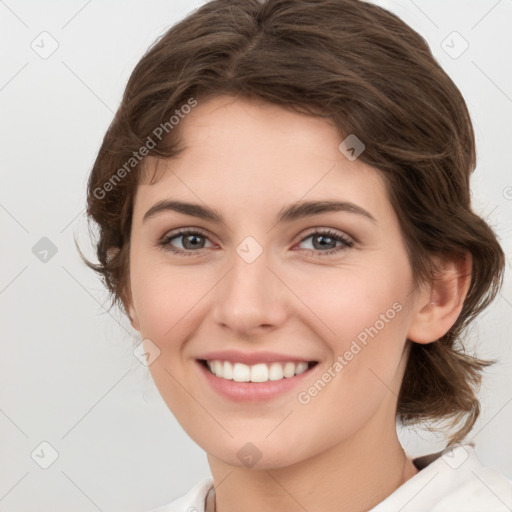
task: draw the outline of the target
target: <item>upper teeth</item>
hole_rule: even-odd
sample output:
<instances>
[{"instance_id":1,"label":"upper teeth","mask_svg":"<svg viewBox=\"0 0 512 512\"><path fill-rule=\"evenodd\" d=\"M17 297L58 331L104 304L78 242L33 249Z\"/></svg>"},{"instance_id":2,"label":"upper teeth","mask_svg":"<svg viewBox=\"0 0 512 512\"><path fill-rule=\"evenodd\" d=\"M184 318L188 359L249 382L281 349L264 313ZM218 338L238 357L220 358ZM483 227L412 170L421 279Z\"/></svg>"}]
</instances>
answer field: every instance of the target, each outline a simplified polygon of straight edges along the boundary
<instances>
[{"instance_id":1,"label":"upper teeth","mask_svg":"<svg viewBox=\"0 0 512 512\"><path fill-rule=\"evenodd\" d=\"M308 362L303 362L296 363L292 362L281 363L277 362L270 363L269 367L266 363L261 363L253 365L248 365L241 363L232 363L228 361L213 360L213 361L208 360L207 363L212 373L218 377L239 382L265 382L269 380L273 381L283 379L283 377L289 378L302 373L308 369Z\"/></svg>"}]
</instances>

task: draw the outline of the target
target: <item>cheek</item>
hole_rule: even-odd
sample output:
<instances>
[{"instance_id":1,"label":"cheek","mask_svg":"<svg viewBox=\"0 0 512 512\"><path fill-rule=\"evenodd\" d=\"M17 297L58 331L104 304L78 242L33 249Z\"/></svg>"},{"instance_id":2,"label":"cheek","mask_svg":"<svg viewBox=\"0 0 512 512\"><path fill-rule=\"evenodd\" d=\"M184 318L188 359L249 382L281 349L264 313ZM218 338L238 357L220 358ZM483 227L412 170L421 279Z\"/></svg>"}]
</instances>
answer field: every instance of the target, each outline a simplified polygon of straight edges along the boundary
<instances>
[{"instance_id":1,"label":"cheek","mask_svg":"<svg viewBox=\"0 0 512 512\"><path fill-rule=\"evenodd\" d=\"M390 386L395 377L405 344L407 320L404 305L395 295L389 297L389 300L379 300L359 302L358 297L354 293L350 300L340 300L335 308L326 304L324 310L324 320L335 334L327 338L334 373L342 376L344 391L349 391L354 396L367 394L373 386L381 387L380 380Z\"/></svg>"},{"instance_id":2,"label":"cheek","mask_svg":"<svg viewBox=\"0 0 512 512\"><path fill-rule=\"evenodd\" d=\"M332 424L332 428L326 426L325 436L343 437L355 432L363 425L380 409L383 403L391 403L398 393L401 379L401 365L407 330L408 318L405 287L397 286L395 281L380 280L377 294L374 280L350 282L345 278L346 287L334 292L328 297L320 293L314 295L316 310L332 333L324 338L329 354L329 360L311 388L304 389L299 401L308 415Z\"/></svg>"},{"instance_id":3,"label":"cheek","mask_svg":"<svg viewBox=\"0 0 512 512\"><path fill-rule=\"evenodd\" d=\"M371 395L375 398L396 380L405 342L409 319L408 306L411 276L406 255L398 252L378 264L349 268L331 269L322 276L320 272L306 281L298 291L320 322L331 361L331 373L335 375L333 389L344 396L343 401L354 403Z\"/></svg>"},{"instance_id":4,"label":"cheek","mask_svg":"<svg viewBox=\"0 0 512 512\"><path fill-rule=\"evenodd\" d=\"M161 261L150 263L150 259L143 260L144 256L133 255L131 274L131 287L134 304L139 321L141 333L143 337L158 339L162 341L172 336L174 331L182 329L182 325L194 317L194 310L214 283L215 279L208 270L193 266L181 266L171 265Z\"/></svg>"},{"instance_id":5,"label":"cheek","mask_svg":"<svg viewBox=\"0 0 512 512\"><path fill-rule=\"evenodd\" d=\"M374 264L362 266L335 269L331 268L317 269L309 274L307 278L296 279L294 290L296 294L325 328L326 338L336 350L345 350L347 341L359 337L364 343L365 335L369 337L368 330L375 334L375 329L388 337L393 337L391 332L403 331L402 321L404 316L403 312L410 284L410 275L402 270L394 271L390 265L386 266ZM407 262L403 261L397 268L406 268ZM293 284L293 276L289 276L290 280Z\"/></svg>"}]
</instances>

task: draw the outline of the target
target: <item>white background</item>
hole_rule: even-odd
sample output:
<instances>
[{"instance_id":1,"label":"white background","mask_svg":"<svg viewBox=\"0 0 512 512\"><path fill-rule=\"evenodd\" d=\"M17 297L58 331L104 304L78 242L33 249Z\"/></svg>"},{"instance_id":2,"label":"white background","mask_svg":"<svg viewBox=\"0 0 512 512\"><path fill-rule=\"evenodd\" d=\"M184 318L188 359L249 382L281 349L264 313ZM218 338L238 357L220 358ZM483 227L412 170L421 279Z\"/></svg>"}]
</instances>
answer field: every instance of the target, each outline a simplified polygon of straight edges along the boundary
<instances>
[{"instance_id":1,"label":"white background","mask_svg":"<svg viewBox=\"0 0 512 512\"><path fill-rule=\"evenodd\" d=\"M167 503L210 474L205 455L186 435L162 401L148 373L131 352L137 336L120 313L106 311L108 296L97 276L82 263L73 244L75 236L88 257L92 257L84 214L86 181L102 139L118 105L128 77L147 47L165 30L203 2L182 0L120 1L34 1L0 0L1 65L0 70L1 167L0 216L2 238L0 288L1 325L0 400L1 455L0 476L0 510L5 512L86 511L142 511ZM512 188L510 153L512 138L512 65L511 0L405 0L377 2L398 14L426 38L439 62L461 89L471 112L477 136L478 167L472 181L475 208L496 230L509 259L512 251ZM482 415L473 431L478 458L512 478L512 367L511 344L512 290L508 260L505 286L495 303L480 318L471 332L481 357L497 357L501 362L487 372L481 393ZM440 447L430 435L400 432L410 456L424 454ZM46 440L58 453L58 459L44 470L30 456ZM56 246L57 253L43 264L31 249L44 236ZM463 41L446 39L455 30L470 44L467 50L456 59L445 53L446 40L457 51ZM58 44L56 52L44 60L31 47L32 42L51 48L50 36L38 36L46 30ZM52 450L43 446L46 457Z\"/></svg>"}]
</instances>

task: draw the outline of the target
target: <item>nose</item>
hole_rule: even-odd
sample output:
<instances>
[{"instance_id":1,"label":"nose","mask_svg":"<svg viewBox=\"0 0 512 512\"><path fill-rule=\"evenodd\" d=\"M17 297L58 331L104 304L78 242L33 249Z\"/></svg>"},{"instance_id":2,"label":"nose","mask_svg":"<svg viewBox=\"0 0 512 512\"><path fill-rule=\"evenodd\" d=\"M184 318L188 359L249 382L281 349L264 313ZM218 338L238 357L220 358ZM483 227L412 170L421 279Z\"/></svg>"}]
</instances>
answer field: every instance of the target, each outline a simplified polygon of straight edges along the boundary
<instances>
[{"instance_id":1,"label":"nose","mask_svg":"<svg viewBox=\"0 0 512 512\"><path fill-rule=\"evenodd\" d=\"M290 298L290 292L280 278L268 256L268 251L264 250L253 262L235 251L233 255L231 268L214 289L214 319L216 323L225 329L229 329L238 337L249 337L261 331L268 331L277 328L285 322L288 309L287 302Z\"/></svg>"}]
</instances>

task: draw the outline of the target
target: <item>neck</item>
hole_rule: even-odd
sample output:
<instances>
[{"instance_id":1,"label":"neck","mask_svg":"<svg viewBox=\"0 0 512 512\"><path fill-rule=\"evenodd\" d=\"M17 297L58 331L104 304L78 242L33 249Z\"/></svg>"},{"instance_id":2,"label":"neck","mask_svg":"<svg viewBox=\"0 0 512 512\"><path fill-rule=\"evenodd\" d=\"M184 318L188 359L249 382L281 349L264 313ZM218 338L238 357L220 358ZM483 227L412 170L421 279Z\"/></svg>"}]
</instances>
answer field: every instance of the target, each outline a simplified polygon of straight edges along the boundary
<instances>
[{"instance_id":1,"label":"neck","mask_svg":"<svg viewBox=\"0 0 512 512\"><path fill-rule=\"evenodd\" d=\"M250 469L231 466L209 455L208 458L215 484L215 492L211 497L210 509L219 512L234 512L240 510L247 512L258 512L262 510L286 510L292 512L302 512L306 510L314 510L318 512L339 512L371 509L418 472L411 461L406 456L394 431L388 435L375 437L373 443L361 432L349 441L343 442L318 455L290 466L273 469Z\"/></svg>"}]
</instances>

